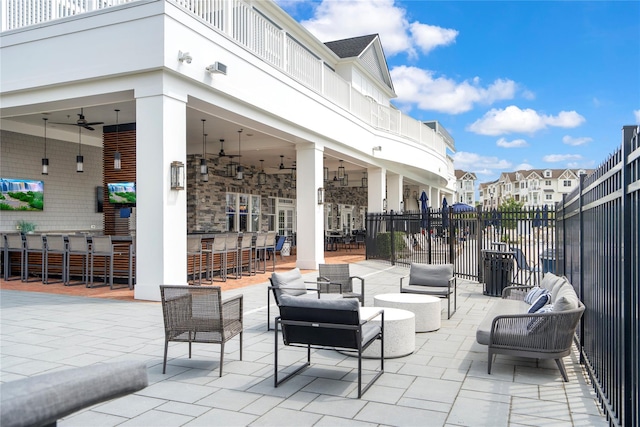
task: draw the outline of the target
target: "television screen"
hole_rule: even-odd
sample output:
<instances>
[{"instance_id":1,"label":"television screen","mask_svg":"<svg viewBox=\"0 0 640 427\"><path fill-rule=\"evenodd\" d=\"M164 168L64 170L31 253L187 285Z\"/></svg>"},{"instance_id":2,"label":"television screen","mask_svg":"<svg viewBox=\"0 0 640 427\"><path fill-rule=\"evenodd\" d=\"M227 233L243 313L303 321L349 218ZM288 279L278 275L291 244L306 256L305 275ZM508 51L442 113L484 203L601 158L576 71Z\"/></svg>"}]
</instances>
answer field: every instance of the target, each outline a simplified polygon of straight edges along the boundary
<instances>
[{"instance_id":1,"label":"television screen","mask_svg":"<svg viewBox=\"0 0 640 427\"><path fill-rule=\"evenodd\" d=\"M0 210L37 211L43 211L43 204L44 182L39 180L20 179L0 178Z\"/></svg>"},{"instance_id":2,"label":"television screen","mask_svg":"<svg viewBox=\"0 0 640 427\"><path fill-rule=\"evenodd\" d=\"M136 190L134 182L122 182L118 183L107 183L109 200L110 204L127 205L136 205Z\"/></svg>"}]
</instances>

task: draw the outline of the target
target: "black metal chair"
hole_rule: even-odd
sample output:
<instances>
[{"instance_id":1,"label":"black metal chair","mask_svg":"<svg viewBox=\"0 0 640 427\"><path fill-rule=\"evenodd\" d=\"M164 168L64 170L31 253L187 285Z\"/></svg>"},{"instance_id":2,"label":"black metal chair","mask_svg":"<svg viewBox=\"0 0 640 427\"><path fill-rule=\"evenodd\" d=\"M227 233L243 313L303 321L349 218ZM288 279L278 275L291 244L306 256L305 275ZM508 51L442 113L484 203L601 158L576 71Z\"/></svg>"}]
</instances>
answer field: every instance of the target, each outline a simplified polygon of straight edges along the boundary
<instances>
[{"instance_id":1,"label":"black metal chair","mask_svg":"<svg viewBox=\"0 0 640 427\"><path fill-rule=\"evenodd\" d=\"M40 254L41 261L40 262L40 275L42 282L45 282L46 258L46 249L43 234L27 234L25 237L25 247L24 270L24 281L29 283L29 276L31 263L29 262L30 254Z\"/></svg>"},{"instance_id":2,"label":"black metal chair","mask_svg":"<svg viewBox=\"0 0 640 427\"><path fill-rule=\"evenodd\" d=\"M346 299L330 300L298 298L283 294L280 299L280 316L276 318L274 362L274 388L278 386L311 365L311 348L329 348L341 350L355 351L358 361L358 399L364 394L384 372L384 310L380 309L367 319L360 319L359 304L355 299ZM279 380L278 375L278 325L280 325L284 345L302 347L307 348L307 359L305 363ZM370 382L363 388L362 383L362 363L363 353L375 340L380 340L381 344L380 353L380 368ZM382 317L380 323L370 323L369 321L378 316ZM291 371L289 366L286 370Z\"/></svg>"},{"instance_id":3,"label":"black metal chair","mask_svg":"<svg viewBox=\"0 0 640 427\"><path fill-rule=\"evenodd\" d=\"M400 293L411 293L435 296L447 299L448 309L448 320L457 311L457 280L453 273L453 264L433 264L411 263L409 273L409 275L400 278ZM453 297L453 313L451 310L451 297Z\"/></svg>"},{"instance_id":4,"label":"black metal chair","mask_svg":"<svg viewBox=\"0 0 640 427\"><path fill-rule=\"evenodd\" d=\"M15 280L18 278L10 279L12 271L11 252L20 252L20 280L24 282L25 244L23 237L20 233L9 233L4 236L4 276L4 281Z\"/></svg>"},{"instance_id":5,"label":"black metal chair","mask_svg":"<svg viewBox=\"0 0 640 427\"><path fill-rule=\"evenodd\" d=\"M346 298L357 298L364 307L365 303L365 281L362 277L350 275L349 264L319 264L318 285L319 293L339 293ZM360 283L360 293L354 292L353 281L358 279Z\"/></svg>"},{"instance_id":6,"label":"black metal chair","mask_svg":"<svg viewBox=\"0 0 640 427\"><path fill-rule=\"evenodd\" d=\"M212 343L221 345L220 356L219 376L222 376L225 343L238 334L240 339L239 356L242 361L243 315L243 294L223 300L221 296L221 288L217 286L196 286L160 285L161 297L165 329L165 339L163 369L163 375L166 371L168 345L169 341L180 342L187 342L189 346L189 358L191 358L191 351L192 343Z\"/></svg>"}]
</instances>

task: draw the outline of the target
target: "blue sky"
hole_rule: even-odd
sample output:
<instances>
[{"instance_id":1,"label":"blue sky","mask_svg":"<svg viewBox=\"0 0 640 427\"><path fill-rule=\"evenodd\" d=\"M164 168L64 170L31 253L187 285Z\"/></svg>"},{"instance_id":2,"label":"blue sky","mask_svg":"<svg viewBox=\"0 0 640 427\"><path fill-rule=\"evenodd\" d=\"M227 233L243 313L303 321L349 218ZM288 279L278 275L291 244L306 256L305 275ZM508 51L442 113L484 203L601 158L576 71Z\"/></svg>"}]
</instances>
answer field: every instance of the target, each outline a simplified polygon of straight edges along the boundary
<instances>
[{"instance_id":1,"label":"blue sky","mask_svg":"<svg viewBox=\"0 0 640 427\"><path fill-rule=\"evenodd\" d=\"M622 125L640 125L640 1L494 1L468 1L328 0L310 1L278 0L279 5L323 42L376 33L380 35L397 96L392 103L418 120L438 120L455 139L457 152L453 155L456 168L475 172L480 183L497 179L501 172L524 169L595 168L620 146Z\"/></svg>"}]
</instances>

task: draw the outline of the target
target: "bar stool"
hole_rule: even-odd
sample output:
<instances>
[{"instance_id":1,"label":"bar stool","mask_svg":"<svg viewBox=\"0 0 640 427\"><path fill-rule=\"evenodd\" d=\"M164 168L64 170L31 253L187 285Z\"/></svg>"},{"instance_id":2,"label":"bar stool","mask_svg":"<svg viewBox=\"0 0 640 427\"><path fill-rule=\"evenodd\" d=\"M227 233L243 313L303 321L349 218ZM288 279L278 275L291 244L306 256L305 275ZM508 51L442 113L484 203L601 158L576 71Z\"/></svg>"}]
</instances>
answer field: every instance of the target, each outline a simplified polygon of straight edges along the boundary
<instances>
[{"instance_id":1,"label":"bar stool","mask_svg":"<svg viewBox=\"0 0 640 427\"><path fill-rule=\"evenodd\" d=\"M135 278L134 269L134 264L135 266L134 260L136 256L136 240L135 236L132 236L132 241L129 247L129 258L128 281L128 286L131 291L134 287Z\"/></svg>"},{"instance_id":2,"label":"bar stool","mask_svg":"<svg viewBox=\"0 0 640 427\"><path fill-rule=\"evenodd\" d=\"M45 246L44 239L42 234L27 234L25 237L25 242L24 273L24 281L29 283L29 278L30 266L32 265L29 261L29 255L32 253L40 254L41 260L41 279L44 283L45 269L46 268L45 261Z\"/></svg>"},{"instance_id":3,"label":"bar stool","mask_svg":"<svg viewBox=\"0 0 640 427\"><path fill-rule=\"evenodd\" d=\"M122 253L114 251L114 247L110 235L92 237L90 264L90 283L86 286L92 288L94 283L94 265L96 257L102 257L104 260L104 268L103 272L104 284L109 283L110 289L113 289L114 256L118 255L122 255ZM107 274L107 262L109 270Z\"/></svg>"},{"instance_id":4,"label":"bar stool","mask_svg":"<svg viewBox=\"0 0 640 427\"><path fill-rule=\"evenodd\" d=\"M81 267L82 283L87 284L89 283L89 278L90 250L88 241L86 235L69 235L67 239L68 246L67 247L67 257L66 262L67 280L65 285L70 285L71 273L71 259L72 255L80 256L82 262Z\"/></svg>"},{"instance_id":5,"label":"bar stool","mask_svg":"<svg viewBox=\"0 0 640 427\"><path fill-rule=\"evenodd\" d=\"M227 259L226 244L227 234L219 234L214 237L213 243L212 241L209 248L211 252L210 253L211 258L210 263L211 281L214 281L213 275L215 263L215 258L218 254L220 261L220 270L219 268L220 276L220 281L227 281Z\"/></svg>"},{"instance_id":6,"label":"bar stool","mask_svg":"<svg viewBox=\"0 0 640 427\"><path fill-rule=\"evenodd\" d=\"M252 253L253 233L243 232L238 250L238 256L239 264L240 276L244 275L244 255L247 254L247 275L251 275L255 274L253 267L253 255Z\"/></svg>"},{"instance_id":7,"label":"bar stool","mask_svg":"<svg viewBox=\"0 0 640 427\"><path fill-rule=\"evenodd\" d=\"M61 270L61 283L68 283L67 270L67 245L63 235L47 235L45 238L45 266L43 283L49 284L50 263L49 258L50 255L55 254L61 255L60 272Z\"/></svg>"},{"instance_id":8,"label":"bar stool","mask_svg":"<svg viewBox=\"0 0 640 427\"><path fill-rule=\"evenodd\" d=\"M193 281L195 284L196 272L198 275L198 285L201 285L202 279L203 256L204 254L202 243L202 238L199 236L187 236L187 255L190 259L192 263L192 275ZM196 260L198 267L196 271ZM189 281L188 274L187 275L187 282Z\"/></svg>"},{"instance_id":9,"label":"bar stool","mask_svg":"<svg viewBox=\"0 0 640 427\"><path fill-rule=\"evenodd\" d=\"M274 255L274 257L272 271L275 271L275 260L276 238L276 232L274 231L268 231L265 246L265 271L266 269L266 262L267 254L271 251Z\"/></svg>"},{"instance_id":10,"label":"bar stool","mask_svg":"<svg viewBox=\"0 0 640 427\"><path fill-rule=\"evenodd\" d=\"M11 258L10 254L13 252L20 252L20 280L23 281L24 275L25 244L22 235L19 233L9 233L4 236L4 261L5 265L4 276L4 281L15 280L18 278L10 279L12 268Z\"/></svg>"},{"instance_id":11,"label":"bar stool","mask_svg":"<svg viewBox=\"0 0 640 427\"><path fill-rule=\"evenodd\" d=\"M236 279L240 278L241 268L241 263L239 270L238 255L238 240L239 238L238 233L231 233L226 236L225 242L226 241L225 255L227 259L226 260L226 269L228 269L230 261L229 256L230 254L233 255L233 263L232 270L235 274Z\"/></svg>"},{"instance_id":12,"label":"bar stool","mask_svg":"<svg viewBox=\"0 0 640 427\"><path fill-rule=\"evenodd\" d=\"M266 249L267 233L260 232L256 234L256 239L254 255L254 272L259 273L266 273ZM259 269L261 258L263 263L264 268Z\"/></svg>"}]
</instances>

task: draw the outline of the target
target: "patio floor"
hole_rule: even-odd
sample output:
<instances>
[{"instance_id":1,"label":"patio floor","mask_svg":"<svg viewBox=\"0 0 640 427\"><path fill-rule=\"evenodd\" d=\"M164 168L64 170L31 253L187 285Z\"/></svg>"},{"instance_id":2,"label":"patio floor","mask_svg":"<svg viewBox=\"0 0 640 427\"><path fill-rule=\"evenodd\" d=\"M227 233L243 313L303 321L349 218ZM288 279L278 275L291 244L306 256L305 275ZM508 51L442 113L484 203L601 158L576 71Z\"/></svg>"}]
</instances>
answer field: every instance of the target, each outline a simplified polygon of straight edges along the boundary
<instances>
[{"instance_id":1,"label":"patio floor","mask_svg":"<svg viewBox=\"0 0 640 427\"><path fill-rule=\"evenodd\" d=\"M570 382L564 384L554 362L496 356L491 375L487 375L487 350L475 342L475 329L495 299L482 294L482 284L458 280L458 309L451 319L446 319L446 304L442 304L442 326L438 331L416 334L416 351L409 356L385 360L385 373L360 400L356 398L356 359L330 350L320 350L312 354L312 366L278 388L273 388L273 331L266 331L266 288L268 279L266 275L255 284L237 280L238 288L225 290L225 296L244 294L245 324L243 361L238 360L238 339L227 342L222 378L218 377L219 345L194 344L192 360L187 357L188 345L180 343L170 343L167 375L162 374L164 335L161 303L114 299L114 291L97 287L112 297L94 298L56 293L53 285L9 283L0 282L0 381L5 382L50 371L111 361L138 360L147 363L150 385L137 393L91 407L61 420L58 426L248 426L396 425L401 426L516 426L524 425L607 426L608 422L600 412L594 394L575 353L565 359ZM374 294L397 292L400 277L408 273L408 269L373 261L352 261L351 273L366 278L367 305L372 305ZM280 355L281 363L293 363L305 359L305 350L285 348ZM50 292L25 292L25 287L37 286ZM375 369L377 360L365 362L364 369ZM305 273L306 280L315 279L315 271ZM279 269L291 268L279 260ZM67 289L83 290L85 286L72 286Z\"/></svg>"}]
</instances>

